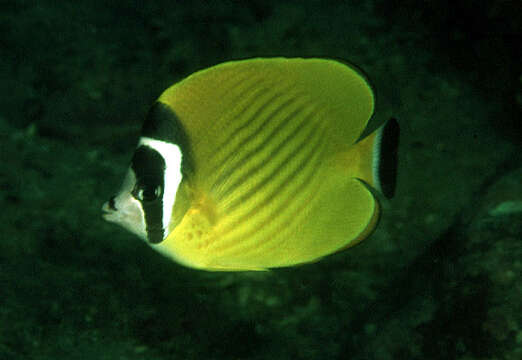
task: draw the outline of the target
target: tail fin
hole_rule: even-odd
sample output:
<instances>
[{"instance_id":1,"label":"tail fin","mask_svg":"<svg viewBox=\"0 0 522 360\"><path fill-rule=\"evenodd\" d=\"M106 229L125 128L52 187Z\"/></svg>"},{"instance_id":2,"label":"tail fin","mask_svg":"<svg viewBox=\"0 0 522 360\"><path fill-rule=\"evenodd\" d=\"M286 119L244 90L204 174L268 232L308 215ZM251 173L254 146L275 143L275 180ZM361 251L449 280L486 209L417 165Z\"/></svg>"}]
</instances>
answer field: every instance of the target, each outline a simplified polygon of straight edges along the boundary
<instances>
[{"instance_id":1,"label":"tail fin","mask_svg":"<svg viewBox=\"0 0 522 360\"><path fill-rule=\"evenodd\" d=\"M399 125L396 119L392 118L377 130L376 138L374 144L373 179L376 187L382 194L388 198L392 198L395 192L397 171L399 136Z\"/></svg>"}]
</instances>

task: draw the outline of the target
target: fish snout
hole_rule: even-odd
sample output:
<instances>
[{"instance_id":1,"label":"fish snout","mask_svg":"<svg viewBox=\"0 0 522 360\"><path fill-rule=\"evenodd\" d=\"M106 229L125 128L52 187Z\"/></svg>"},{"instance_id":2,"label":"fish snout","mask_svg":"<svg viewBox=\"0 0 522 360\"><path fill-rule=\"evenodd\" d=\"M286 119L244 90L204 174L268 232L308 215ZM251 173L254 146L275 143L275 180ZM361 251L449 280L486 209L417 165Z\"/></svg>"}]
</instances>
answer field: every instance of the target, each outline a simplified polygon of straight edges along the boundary
<instances>
[{"instance_id":1,"label":"fish snout","mask_svg":"<svg viewBox=\"0 0 522 360\"><path fill-rule=\"evenodd\" d=\"M108 201L104 203L101 209L102 211L102 215L105 220L111 221L112 217L113 217L115 212L117 212L117 209L115 205L115 200L116 196L112 196Z\"/></svg>"}]
</instances>

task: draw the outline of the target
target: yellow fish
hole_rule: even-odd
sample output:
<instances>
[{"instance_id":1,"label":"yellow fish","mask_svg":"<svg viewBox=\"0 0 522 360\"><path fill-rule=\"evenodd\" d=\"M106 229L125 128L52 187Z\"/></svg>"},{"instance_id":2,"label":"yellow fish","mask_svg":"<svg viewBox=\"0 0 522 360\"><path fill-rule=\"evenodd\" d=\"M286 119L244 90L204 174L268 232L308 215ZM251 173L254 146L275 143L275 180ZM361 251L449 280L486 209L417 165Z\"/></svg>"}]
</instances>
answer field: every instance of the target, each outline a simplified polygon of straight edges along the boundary
<instances>
[{"instance_id":1,"label":"yellow fish","mask_svg":"<svg viewBox=\"0 0 522 360\"><path fill-rule=\"evenodd\" d=\"M120 224L145 240L154 248L183 265L206 270L260 270L312 262L357 243L369 235L376 226L380 208L371 189L376 189L390 198L394 193L399 128L394 118L364 139L359 139L374 111L374 95L366 77L354 67L334 60L314 58L259 58L223 63L195 73L167 89L152 106L143 125L142 133L121 190L103 206L104 219Z\"/></svg>"}]
</instances>

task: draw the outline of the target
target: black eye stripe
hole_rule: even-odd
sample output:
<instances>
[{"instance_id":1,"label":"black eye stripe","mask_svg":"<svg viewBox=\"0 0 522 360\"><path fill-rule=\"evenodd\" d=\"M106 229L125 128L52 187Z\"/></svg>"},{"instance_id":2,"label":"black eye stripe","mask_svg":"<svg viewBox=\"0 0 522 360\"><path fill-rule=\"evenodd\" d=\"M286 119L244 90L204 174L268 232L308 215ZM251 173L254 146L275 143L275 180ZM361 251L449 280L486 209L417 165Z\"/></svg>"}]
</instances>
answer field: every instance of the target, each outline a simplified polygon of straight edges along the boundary
<instances>
[{"instance_id":1,"label":"black eye stripe","mask_svg":"<svg viewBox=\"0 0 522 360\"><path fill-rule=\"evenodd\" d=\"M136 175L136 187L133 191L133 196L141 202L145 217L147 236L150 243L160 243L163 239L164 234L163 225L163 192L165 188L164 179L164 174L166 166L165 161L161 155L153 149L142 145L137 148L132 161L132 167ZM193 174L194 170L187 133L180 119L169 105L156 101L150 109L142 128L142 137L150 138L179 146L182 153L181 171L183 176ZM152 195L159 186L161 195L157 198ZM140 200L138 194L142 195Z\"/></svg>"},{"instance_id":2,"label":"black eye stripe","mask_svg":"<svg viewBox=\"0 0 522 360\"><path fill-rule=\"evenodd\" d=\"M132 192L133 196L141 202L145 217L146 229L149 242L154 243L160 243L163 239L163 201L162 196L152 199L146 199L140 200L138 195L141 191L149 193L154 192L157 187L164 189L164 182L165 162L162 156L155 150L149 147L141 145L136 150L133 157L131 166L136 176L136 184L135 188Z\"/></svg>"},{"instance_id":3,"label":"black eye stripe","mask_svg":"<svg viewBox=\"0 0 522 360\"><path fill-rule=\"evenodd\" d=\"M165 162L162 156L155 150L149 147L141 145L137 148L132 159L132 165L136 178L136 183L141 185L152 186L159 184L163 185L165 166Z\"/></svg>"}]
</instances>

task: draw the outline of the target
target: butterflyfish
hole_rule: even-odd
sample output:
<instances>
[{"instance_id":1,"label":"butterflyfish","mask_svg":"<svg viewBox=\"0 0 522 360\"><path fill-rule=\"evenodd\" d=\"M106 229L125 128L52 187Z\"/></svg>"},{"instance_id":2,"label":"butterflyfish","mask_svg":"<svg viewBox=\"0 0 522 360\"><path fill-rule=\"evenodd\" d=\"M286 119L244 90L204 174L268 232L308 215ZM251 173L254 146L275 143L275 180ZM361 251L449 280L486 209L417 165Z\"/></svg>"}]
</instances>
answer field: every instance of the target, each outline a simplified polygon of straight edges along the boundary
<instances>
[{"instance_id":1,"label":"butterflyfish","mask_svg":"<svg viewBox=\"0 0 522 360\"><path fill-rule=\"evenodd\" d=\"M261 270L312 262L358 243L369 235L376 226L379 218L379 204L375 193L390 197L394 194L399 130L397 121L392 119L364 138L360 138L374 110L374 94L366 77L355 67L335 60L315 58L257 58L223 63L195 73L165 90L151 107L143 125L141 134L120 192L105 203L102 209L106 220L119 224L142 238L154 248L179 263L194 268L217 271Z\"/></svg>"}]
</instances>

